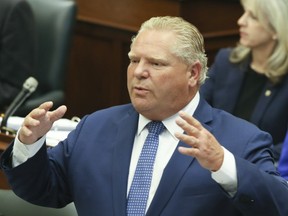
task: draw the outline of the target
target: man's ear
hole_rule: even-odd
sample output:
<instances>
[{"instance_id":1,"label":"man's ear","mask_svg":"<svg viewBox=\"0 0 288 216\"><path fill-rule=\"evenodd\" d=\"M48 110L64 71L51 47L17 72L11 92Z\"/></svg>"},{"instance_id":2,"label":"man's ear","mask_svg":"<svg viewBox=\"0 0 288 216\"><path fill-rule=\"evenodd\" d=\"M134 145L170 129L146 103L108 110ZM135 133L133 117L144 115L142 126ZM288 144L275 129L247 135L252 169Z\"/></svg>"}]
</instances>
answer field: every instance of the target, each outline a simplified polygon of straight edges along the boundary
<instances>
[{"instance_id":1,"label":"man's ear","mask_svg":"<svg viewBox=\"0 0 288 216\"><path fill-rule=\"evenodd\" d=\"M202 67L199 61L198 60L196 61L188 67L190 77L189 78L190 81L192 85L194 85L198 83L200 76L200 72L201 74Z\"/></svg>"}]
</instances>

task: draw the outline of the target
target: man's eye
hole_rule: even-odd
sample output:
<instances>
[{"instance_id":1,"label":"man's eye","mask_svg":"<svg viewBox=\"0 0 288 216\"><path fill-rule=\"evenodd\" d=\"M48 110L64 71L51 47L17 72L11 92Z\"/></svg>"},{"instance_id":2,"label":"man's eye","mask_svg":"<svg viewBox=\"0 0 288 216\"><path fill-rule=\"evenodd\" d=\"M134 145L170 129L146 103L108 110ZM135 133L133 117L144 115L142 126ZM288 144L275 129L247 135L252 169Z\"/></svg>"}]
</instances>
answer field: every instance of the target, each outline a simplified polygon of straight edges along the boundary
<instances>
[{"instance_id":1,"label":"man's eye","mask_svg":"<svg viewBox=\"0 0 288 216\"><path fill-rule=\"evenodd\" d=\"M164 64L157 62L152 62L151 64L154 66L162 66Z\"/></svg>"},{"instance_id":2,"label":"man's eye","mask_svg":"<svg viewBox=\"0 0 288 216\"><path fill-rule=\"evenodd\" d=\"M130 59L130 63L138 63L140 61L135 59Z\"/></svg>"}]
</instances>

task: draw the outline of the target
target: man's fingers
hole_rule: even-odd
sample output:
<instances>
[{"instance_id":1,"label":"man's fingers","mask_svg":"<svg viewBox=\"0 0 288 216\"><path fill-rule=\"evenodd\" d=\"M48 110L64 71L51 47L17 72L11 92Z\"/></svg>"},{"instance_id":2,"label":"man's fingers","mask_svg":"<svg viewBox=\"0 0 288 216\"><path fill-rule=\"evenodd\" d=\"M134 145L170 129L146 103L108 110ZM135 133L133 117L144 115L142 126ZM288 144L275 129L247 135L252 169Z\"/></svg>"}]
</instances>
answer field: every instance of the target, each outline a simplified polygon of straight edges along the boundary
<instances>
[{"instance_id":1,"label":"man's fingers","mask_svg":"<svg viewBox=\"0 0 288 216\"><path fill-rule=\"evenodd\" d=\"M39 115L44 114L46 114L53 106L53 102L51 101L47 101L49 102L45 102L39 106L37 110L39 113Z\"/></svg>"},{"instance_id":2,"label":"man's fingers","mask_svg":"<svg viewBox=\"0 0 288 216\"><path fill-rule=\"evenodd\" d=\"M188 135L177 132L175 134L176 138L177 138L190 146L195 148L198 147L198 139L193 136Z\"/></svg>"},{"instance_id":3,"label":"man's fingers","mask_svg":"<svg viewBox=\"0 0 288 216\"><path fill-rule=\"evenodd\" d=\"M199 121L197 120L192 116L188 114L183 111L180 111L179 114L180 117L185 120L188 124L193 126L199 130L201 130L203 127Z\"/></svg>"},{"instance_id":4,"label":"man's fingers","mask_svg":"<svg viewBox=\"0 0 288 216\"><path fill-rule=\"evenodd\" d=\"M51 112L50 116L50 120L53 122L63 117L67 110L67 107L64 105L61 106L57 108L57 109L52 112Z\"/></svg>"},{"instance_id":5,"label":"man's fingers","mask_svg":"<svg viewBox=\"0 0 288 216\"><path fill-rule=\"evenodd\" d=\"M178 151L182 154L189 156L196 157L200 154L200 150L196 148L188 148L180 146L179 148L178 146Z\"/></svg>"},{"instance_id":6,"label":"man's fingers","mask_svg":"<svg viewBox=\"0 0 288 216\"><path fill-rule=\"evenodd\" d=\"M51 109L53 106L53 102L51 101L47 101L49 102L45 102L41 104L38 108L43 109L47 111Z\"/></svg>"},{"instance_id":7,"label":"man's fingers","mask_svg":"<svg viewBox=\"0 0 288 216\"><path fill-rule=\"evenodd\" d=\"M53 104L53 102L47 102L43 103L38 107L32 110L26 117L26 118L29 117L33 118L38 119L44 116L48 110L52 108Z\"/></svg>"},{"instance_id":8,"label":"man's fingers","mask_svg":"<svg viewBox=\"0 0 288 216\"><path fill-rule=\"evenodd\" d=\"M32 116L29 116L25 118L23 122L23 126L30 128L31 127L35 127L39 125L40 123L40 121L31 117Z\"/></svg>"},{"instance_id":9,"label":"man's fingers","mask_svg":"<svg viewBox=\"0 0 288 216\"><path fill-rule=\"evenodd\" d=\"M38 139L48 132L51 128L54 122L59 119L62 118L65 113L66 113L67 107L63 105L63 106L58 107L55 111L50 111L53 105L53 102L46 102L42 104L37 108L32 111L25 117L21 128L19 133L19 137L20 141L26 144L30 144L35 142Z\"/></svg>"},{"instance_id":10,"label":"man's fingers","mask_svg":"<svg viewBox=\"0 0 288 216\"><path fill-rule=\"evenodd\" d=\"M177 125L183 129L188 135L198 138L200 135L200 131L201 133L202 128L201 124L195 119L183 112L182 114L181 112L180 118L176 119L176 121ZM200 125L200 126L198 125L199 123Z\"/></svg>"}]
</instances>

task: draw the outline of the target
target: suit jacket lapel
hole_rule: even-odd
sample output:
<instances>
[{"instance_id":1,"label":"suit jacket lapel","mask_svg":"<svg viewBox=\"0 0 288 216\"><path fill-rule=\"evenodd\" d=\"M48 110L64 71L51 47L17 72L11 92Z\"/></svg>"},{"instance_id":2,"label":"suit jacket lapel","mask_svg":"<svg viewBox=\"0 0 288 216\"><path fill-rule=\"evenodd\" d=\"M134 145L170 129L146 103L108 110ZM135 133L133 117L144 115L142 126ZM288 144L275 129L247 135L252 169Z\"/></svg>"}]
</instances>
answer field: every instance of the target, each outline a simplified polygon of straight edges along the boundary
<instances>
[{"instance_id":1,"label":"suit jacket lapel","mask_svg":"<svg viewBox=\"0 0 288 216\"><path fill-rule=\"evenodd\" d=\"M218 103L224 103L219 105L220 107L224 107L225 110L231 113L235 108L237 100L235 99L238 97L239 93L241 90L241 85L237 84L240 82L242 83L244 78L245 73L241 70L231 69L230 75L229 73L227 79L226 81L225 79L226 84L226 88L222 89L222 91L219 97L223 97L224 94L225 96L225 100L221 99Z\"/></svg>"},{"instance_id":2,"label":"suit jacket lapel","mask_svg":"<svg viewBox=\"0 0 288 216\"><path fill-rule=\"evenodd\" d=\"M177 149L176 149L172 156L163 173L162 177L155 195L146 215L151 216L160 215L163 209L172 196L174 191L177 186L177 185L181 180L182 177L185 173L190 164L193 162L194 158L183 155L179 153ZM187 145L181 142L179 142L178 146L186 146L187 148Z\"/></svg>"},{"instance_id":3,"label":"suit jacket lapel","mask_svg":"<svg viewBox=\"0 0 288 216\"><path fill-rule=\"evenodd\" d=\"M220 107L224 110L231 113L234 111L237 101L238 96L241 90L242 84L245 77L245 74L249 67L251 60L250 58L249 58L242 62L240 68L238 65L236 66L229 67L229 73L225 73L225 79L224 79L217 85L222 84L217 92L219 91L219 95L218 93L216 98L217 104L214 104L215 107ZM220 69L225 71L226 69L227 71L226 64L225 65L224 63ZM225 100L223 100L223 95L225 95ZM226 86L224 87L226 88L222 88L222 85Z\"/></svg>"},{"instance_id":4,"label":"suit jacket lapel","mask_svg":"<svg viewBox=\"0 0 288 216\"><path fill-rule=\"evenodd\" d=\"M121 216L126 216L126 206L127 186L129 170L131 154L134 140L136 131L138 126L138 112L137 114L133 108L128 111L126 116L125 116L119 121L118 130L117 134L115 134L115 139L113 155L113 168L112 172L113 172L112 176L113 188L113 201L114 215Z\"/></svg>"},{"instance_id":5,"label":"suit jacket lapel","mask_svg":"<svg viewBox=\"0 0 288 216\"><path fill-rule=\"evenodd\" d=\"M251 119L250 121L255 124L259 126L260 122L263 118L262 118L266 111L269 107L269 104L272 100L276 94L277 90L277 87L272 85L268 80L261 94L256 105L252 115L251 114Z\"/></svg>"},{"instance_id":6,"label":"suit jacket lapel","mask_svg":"<svg viewBox=\"0 0 288 216\"><path fill-rule=\"evenodd\" d=\"M165 206L169 201L173 195L175 189L181 180L181 179L187 170L190 166L195 160L195 158L187 156L180 154L176 147L176 149L166 167L163 173L162 177L155 195L151 204L147 212L146 216L151 216L160 215L162 211ZM211 129L206 123L212 120L211 107L205 101L201 99L199 104L193 116L200 121L204 127L210 131ZM180 141L178 146L183 146L187 147L187 145Z\"/></svg>"}]
</instances>

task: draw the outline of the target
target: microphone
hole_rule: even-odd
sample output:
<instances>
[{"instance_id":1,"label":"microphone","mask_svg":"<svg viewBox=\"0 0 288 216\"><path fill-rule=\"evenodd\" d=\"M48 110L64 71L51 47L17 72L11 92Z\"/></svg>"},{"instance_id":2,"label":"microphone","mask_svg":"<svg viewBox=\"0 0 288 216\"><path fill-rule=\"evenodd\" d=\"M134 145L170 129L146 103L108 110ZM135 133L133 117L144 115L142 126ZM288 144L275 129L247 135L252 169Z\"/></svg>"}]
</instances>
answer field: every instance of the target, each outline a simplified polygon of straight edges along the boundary
<instances>
[{"instance_id":1,"label":"microphone","mask_svg":"<svg viewBox=\"0 0 288 216\"><path fill-rule=\"evenodd\" d=\"M38 81L33 77L28 77L30 78L26 79L23 85L23 87L21 91L9 106L6 111L2 119L1 125L0 127L2 133L2 130L7 131L7 122L9 117L12 116L22 103L35 91L38 85Z\"/></svg>"}]
</instances>

